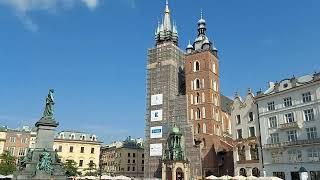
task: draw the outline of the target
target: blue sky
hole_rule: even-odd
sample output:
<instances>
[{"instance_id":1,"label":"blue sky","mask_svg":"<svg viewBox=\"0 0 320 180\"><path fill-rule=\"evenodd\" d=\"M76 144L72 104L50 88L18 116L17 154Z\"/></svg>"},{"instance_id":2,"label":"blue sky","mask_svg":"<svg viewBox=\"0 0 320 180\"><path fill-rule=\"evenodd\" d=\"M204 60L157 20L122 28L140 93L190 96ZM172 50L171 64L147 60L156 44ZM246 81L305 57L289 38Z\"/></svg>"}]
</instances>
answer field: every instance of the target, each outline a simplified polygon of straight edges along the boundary
<instances>
[{"instance_id":1,"label":"blue sky","mask_svg":"<svg viewBox=\"0 0 320 180\"><path fill-rule=\"evenodd\" d=\"M0 123L12 127L16 127L22 124L33 125L41 116L47 91L53 87L56 91L56 118L60 123L59 129L73 129L95 133L106 142L131 136L144 137L145 104L146 58L147 49L154 46L154 29L164 10L164 0L46 0L31 4L29 0L23 0L24 4L19 4L17 0L0 0ZM244 94L249 86L255 91L266 88L268 81L276 81L294 75L298 76L320 70L319 56L320 48L320 1L314 0L303 1L293 0L241 0L170 0L169 3L173 18L177 23L180 39L180 47L184 49L189 39L194 40L196 33L196 24L202 8L207 23L208 35L219 50L220 62L221 91L228 96L232 96L236 90Z\"/></svg>"}]
</instances>

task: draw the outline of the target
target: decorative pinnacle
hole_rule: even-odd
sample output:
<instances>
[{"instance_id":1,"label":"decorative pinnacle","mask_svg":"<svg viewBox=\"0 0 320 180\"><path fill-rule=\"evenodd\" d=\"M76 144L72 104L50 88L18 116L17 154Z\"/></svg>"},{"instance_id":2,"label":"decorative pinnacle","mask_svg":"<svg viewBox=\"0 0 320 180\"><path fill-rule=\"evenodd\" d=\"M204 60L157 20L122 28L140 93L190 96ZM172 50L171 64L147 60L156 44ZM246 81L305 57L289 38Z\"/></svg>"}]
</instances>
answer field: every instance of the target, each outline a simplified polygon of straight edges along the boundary
<instances>
[{"instance_id":1,"label":"decorative pinnacle","mask_svg":"<svg viewBox=\"0 0 320 180\"><path fill-rule=\"evenodd\" d=\"M203 12L201 8L200 17L202 20L203 18Z\"/></svg>"}]
</instances>

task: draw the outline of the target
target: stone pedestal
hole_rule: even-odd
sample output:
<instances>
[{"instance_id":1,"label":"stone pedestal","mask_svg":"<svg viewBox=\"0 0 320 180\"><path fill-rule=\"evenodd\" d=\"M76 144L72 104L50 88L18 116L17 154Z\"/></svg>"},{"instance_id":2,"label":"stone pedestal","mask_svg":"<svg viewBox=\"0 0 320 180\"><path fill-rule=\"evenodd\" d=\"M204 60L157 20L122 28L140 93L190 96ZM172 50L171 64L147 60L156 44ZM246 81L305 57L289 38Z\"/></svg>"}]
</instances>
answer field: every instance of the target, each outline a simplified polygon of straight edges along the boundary
<instances>
[{"instance_id":1,"label":"stone pedestal","mask_svg":"<svg viewBox=\"0 0 320 180\"><path fill-rule=\"evenodd\" d=\"M65 170L64 170L62 165L59 160L57 152L53 150L53 146L54 140L55 129L59 124L51 117L43 117L36 123L37 131L37 136L35 148L34 150L29 149L27 154L23 161L20 165L19 171L15 172L13 179L18 180L24 180L28 179L37 180L66 180ZM46 170L46 167L49 167L50 170Z\"/></svg>"}]
</instances>

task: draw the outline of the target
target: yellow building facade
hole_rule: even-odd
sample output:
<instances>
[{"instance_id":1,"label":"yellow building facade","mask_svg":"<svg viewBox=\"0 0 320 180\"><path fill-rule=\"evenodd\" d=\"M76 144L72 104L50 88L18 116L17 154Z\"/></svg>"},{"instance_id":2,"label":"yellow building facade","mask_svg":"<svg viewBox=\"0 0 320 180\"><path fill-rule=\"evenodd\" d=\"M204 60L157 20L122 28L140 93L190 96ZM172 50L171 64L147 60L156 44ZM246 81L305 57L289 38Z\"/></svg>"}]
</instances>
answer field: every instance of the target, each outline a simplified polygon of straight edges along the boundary
<instances>
[{"instance_id":1,"label":"yellow building facade","mask_svg":"<svg viewBox=\"0 0 320 180\"><path fill-rule=\"evenodd\" d=\"M58 153L59 157L60 157L62 162L65 162L67 160L74 160L77 164L79 171L83 174L85 174L85 169L89 167L89 163L93 163L95 164L97 169L99 169L99 162L101 142L97 139L96 135L81 132L65 131L61 131L63 132L59 132L54 141L54 148Z\"/></svg>"},{"instance_id":2,"label":"yellow building facade","mask_svg":"<svg viewBox=\"0 0 320 180\"><path fill-rule=\"evenodd\" d=\"M2 154L3 153L6 140L6 128L0 128L0 154Z\"/></svg>"}]
</instances>

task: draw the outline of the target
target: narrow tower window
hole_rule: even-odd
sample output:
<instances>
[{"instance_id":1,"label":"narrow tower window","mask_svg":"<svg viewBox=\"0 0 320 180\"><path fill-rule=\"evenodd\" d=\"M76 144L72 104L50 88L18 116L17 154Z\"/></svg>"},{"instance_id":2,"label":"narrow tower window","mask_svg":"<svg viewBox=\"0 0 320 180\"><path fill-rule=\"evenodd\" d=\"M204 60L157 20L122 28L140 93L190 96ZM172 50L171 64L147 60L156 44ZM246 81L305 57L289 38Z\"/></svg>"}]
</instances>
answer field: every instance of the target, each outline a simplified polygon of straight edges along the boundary
<instances>
[{"instance_id":1,"label":"narrow tower window","mask_svg":"<svg viewBox=\"0 0 320 180\"><path fill-rule=\"evenodd\" d=\"M195 63L194 61L194 71L199 71L200 69L200 64L197 60Z\"/></svg>"},{"instance_id":2,"label":"narrow tower window","mask_svg":"<svg viewBox=\"0 0 320 180\"><path fill-rule=\"evenodd\" d=\"M197 93L196 98L196 104L200 103L200 95L201 94Z\"/></svg>"},{"instance_id":3,"label":"narrow tower window","mask_svg":"<svg viewBox=\"0 0 320 180\"><path fill-rule=\"evenodd\" d=\"M198 79L194 80L196 81L195 84L196 88L194 89L200 89L200 80Z\"/></svg>"},{"instance_id":4,"label":"narrow tower window","mask_svg":"<svg viewBox=\"0 0 320 180\"><path fill-rule=\"evenodd\" d=\"M201 112L199 108L197 110L196 118L198 121L201 117Z\"/></svg>"}]
</instances>

